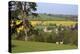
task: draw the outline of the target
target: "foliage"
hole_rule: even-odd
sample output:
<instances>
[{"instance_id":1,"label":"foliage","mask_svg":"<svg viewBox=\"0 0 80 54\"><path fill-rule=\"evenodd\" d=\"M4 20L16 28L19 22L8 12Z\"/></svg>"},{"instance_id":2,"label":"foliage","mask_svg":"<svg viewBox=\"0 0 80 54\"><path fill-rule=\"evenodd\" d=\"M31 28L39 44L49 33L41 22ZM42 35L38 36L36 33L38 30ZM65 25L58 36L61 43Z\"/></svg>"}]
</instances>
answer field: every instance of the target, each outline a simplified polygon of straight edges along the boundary
<instances>
[{"instance_id":1,"label":"foliage","mask_svg":"<svg viewBox=\"0 0 80 54\"><path fill-rule=\"evenodd\" d=\"M37 16L38 15L37 13L33 13L33 11L36 11L38 9L36 8L37 5L36 4L35 2L25 2L25 1L22 1L20 2L20 1L11 1L9 2L9 16L10 16L10 25L13 25L13 26L10 26L11 29L10 29L12 31L11 33L11 36L13 33L16 32L16 29L18 31L18 35L17 36L18 36L18 38L21 38L21 35L23 37L23 36L27 36L27 32L24 31L27 31L27 27L28 29L31 30L31 31L29 31L29 33L32 33L31 31L32 31L33 27L29 21L28 18L29 15ZM16 21L21 21L21 23L18 23ZM25 35L22 35L22 33L26 33ZM34 14L37 14L37 15ZM23 29L21 30L21 29ZM22 30L24 30L22 31ZM13 32L13 31L15 31ZM20 33L19 33L20 32Z\"/></svg>"},{"instance_id":2,"label":"foliage","mask_svg":"<svg viewBox=\"0 0 80 54\"><path fill-rule=\"evenodd\" d=\"M59 29L59 33L57 34L56 34L54 29L57 27L53 28L53 27L49 29L53 31L51 32L45 32L43 31L44 27L40 26L37 27L37 25L35 28L33 32L34 33L30 33L32 34L31 36L29 32L28 35L29 37L30 35L29 41L32 41L43 42L56 43L57 41L61 42L59 41L63 41L64 44L69 44L78 45L78 30L67 29L69 30L66 29L62 31L60 30L62 26L61 25L57 28ZM22 36L24 36L23 34Z\"/></svg>"},{"instance_id":3,"label":"foliage","mask_svg":"<svg viewBox=\"0 0 80 54\"><path fill-rule=\"evenodd\" d=\"M78 45L78 31L76 30L72 30L70 31L64 31L64 44L69 44L70 43L71 44Z\"/></svg>"}]
</instances>

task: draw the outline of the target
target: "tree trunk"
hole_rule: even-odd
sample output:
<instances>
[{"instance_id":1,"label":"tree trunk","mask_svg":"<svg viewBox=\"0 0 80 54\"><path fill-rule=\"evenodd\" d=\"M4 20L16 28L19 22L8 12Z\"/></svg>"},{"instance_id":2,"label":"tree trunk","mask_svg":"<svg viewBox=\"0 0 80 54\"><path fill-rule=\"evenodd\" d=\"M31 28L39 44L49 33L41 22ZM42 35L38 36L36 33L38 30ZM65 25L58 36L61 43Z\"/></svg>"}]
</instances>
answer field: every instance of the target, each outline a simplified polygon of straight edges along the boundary
<instances>
[{"instance_id":1,"label":"tree trunk","mask_svg":"<svg viewBox=\"0 0 80 54\"><path fill-rule=\"evenodd\" d=\"M25 6L24 4L21 12L22 12L22 18L23 24L25 29L24 30L25 35L24 38L25 41L28 40L28 34L27 36L28 29L26 28L28 28L26 24L26 16L27 18L25 10L26 4L25 2Z\"/></svg>"},{"instance_id":2,"label":"tree trunk","mask_svg":"<svg viewBox=\"0 0 80 54\"><path fill-rule=\"evenodd\" d=\"M25 41L28 40L28 36L27 33L28 31L27 26L25 21L27 20L24 18L23 19L24 31L25 34L24 39Z\"/></svg>"},{"instance_id":3,"label":"tree trunk","mask_svg":"<svg viewBox=\"0 0 80 54\"><path fill-rule=\"evenodd\" d=\"M27 31L29 31L25 29L24 31L25 33L24 41L25 39L25 41L29 39L28 38Z\"/></svg>"}]
</instances>

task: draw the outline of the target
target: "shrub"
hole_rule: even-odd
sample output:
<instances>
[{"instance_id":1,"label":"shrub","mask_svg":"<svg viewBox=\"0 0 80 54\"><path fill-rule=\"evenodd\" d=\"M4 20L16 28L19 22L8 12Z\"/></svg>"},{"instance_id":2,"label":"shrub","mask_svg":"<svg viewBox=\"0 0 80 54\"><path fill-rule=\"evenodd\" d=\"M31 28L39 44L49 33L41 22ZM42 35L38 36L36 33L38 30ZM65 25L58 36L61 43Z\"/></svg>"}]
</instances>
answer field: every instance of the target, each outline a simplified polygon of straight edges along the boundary
<instances>
[{"instance_id":1,"label":"shrub","mask_svg":"<svg viewBox=\"0 0 80 54\"><path fill-rule=\"evenodd\" d=\"M55 28L52 26L48 26L47 29L49 30L53 30Z\"/></svg>"},{"instance_id":2,"label":"shrub","mask_svg":"<svg viewBox=\"0 0 80 54\"><path fill-rule=\"evenodd\" d=\"M57 41L56 36L56 35L53 31L47 38L47 42L51 43L55 43Z\"/></svg>"},{"instance_id":3,"label":"shrub","mask_svg":"<svg viewBox=\"0 0 80 54\"><path fill-rule=\"evenodd\" d=\"M78 45L78 31L76 30L68 30L64 31L64 41L63 39L64 43L65 44L71 44Z\"/></svg>"},{"instance_id":4,"label":"shrub","mask_svg":"<svg viewBox=\"0 0 80 54\"><path fill-rule=\"evenodd\" d=\"M36 28L35 30L37 30L33 32L36 33L31 35L32 36L28 36L30 37L29 40L32 41L45 42L54 43L62 41L65 43L63 44L69 44L78 45L78 30L66 30L66 29L60 32L60 30L58 34L55 33L55 31L49 32L44 32L43 29ZM12 37L14 40L17 36L17 39L24 39L25 34L24 33L24 32L19 33L21 34L16 34L12 35ZM38 32L38 33L37 34L37 32Z\"/></svg>"},{"instance_id":5,"label":"shrub","mask_svg":"<svg viewBox=\"0 0 80 54\"><path fill-rule=\"evenodd\" d=\"M24 31L20 31L22 32L16 34L16 36L17 34L16 39L20 40L24 40L25 35Z\"/></svg>"},{"instance_id":6,"label":"shrub","mask_svg":"<svg viewBox=\"0 0 80 54\"><path fill-rule=\"evenodd\" d=\"M65 30L63 33L64 35L64 39L63 37L64 44L69 44L70 42L70 37L71 39L70 35L70 31L69 30Z\"/></svg>"},{"instance_id":7,"label":"shrub","mask_svg":"<svg viewBox=\"0 0 80 54\"><path fill-rule=\"evenodd\" d=\"M79 45L78 44L78 31L76 30L72 31L71 32L71 44Z\"/></svg>"}]
</instances>

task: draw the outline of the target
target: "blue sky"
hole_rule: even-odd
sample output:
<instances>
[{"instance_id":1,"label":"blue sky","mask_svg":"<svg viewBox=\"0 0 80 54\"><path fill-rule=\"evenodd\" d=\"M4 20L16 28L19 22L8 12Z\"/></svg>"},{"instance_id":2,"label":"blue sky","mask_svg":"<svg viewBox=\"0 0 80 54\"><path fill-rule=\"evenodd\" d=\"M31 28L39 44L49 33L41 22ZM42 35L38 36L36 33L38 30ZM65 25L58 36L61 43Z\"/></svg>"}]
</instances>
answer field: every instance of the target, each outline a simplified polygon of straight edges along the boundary
<instances>
[{"instance_id":1,"label":"blue sky","mask_svg":"<svg viewBox=\"0 0 80 54\"><path fill-rule=\"evenodd\" d=\"M49 3L37 3L37 11L35 12L42 13L47 13L58 14L62 14L73 15L77 15L78 13L78 6L77 5L65 4L61 4Z\"/></svg>"}]
</instances>

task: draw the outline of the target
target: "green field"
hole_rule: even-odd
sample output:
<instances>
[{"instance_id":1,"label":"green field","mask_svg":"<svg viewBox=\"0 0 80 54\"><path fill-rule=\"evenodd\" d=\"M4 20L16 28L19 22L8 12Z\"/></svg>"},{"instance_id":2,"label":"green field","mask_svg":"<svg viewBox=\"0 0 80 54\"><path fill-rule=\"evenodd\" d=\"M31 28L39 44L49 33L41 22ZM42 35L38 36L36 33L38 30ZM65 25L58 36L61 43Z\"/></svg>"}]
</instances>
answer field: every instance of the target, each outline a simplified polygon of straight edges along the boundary
<instances>
[{"instance_id":1,"label":"green field","mask_svg":"<svg viewBox=\"0 0 80 54\"><path fill-rule=\"evenodd\" d=\"M72 21L74 21L70 18L72 17L67 15L68 16L59 16L53 15L55 16L50 16L46 14L39 14L39 16L35 17L31 17L30 15L29 19L32 20L39 20L43 21L41 20L45 21L49 20L48 21L50 20L55 21L69 21L67 20Z\"/></svg>"},{"instance_id":2,"label":"green field","mask_svg":"<svg viewBox=\"0 0 80 54\"><path fill-rule=\"evenodd\" d=\"M68 45L57 45L54 43L50 43L38 42L24 41L16 40L12 40L12 53L26 52L32 52L39 51L43 51L56 50L60 50L73 49L77 49L77 46L66 44Z\"/></svg>"}]
</instances>

